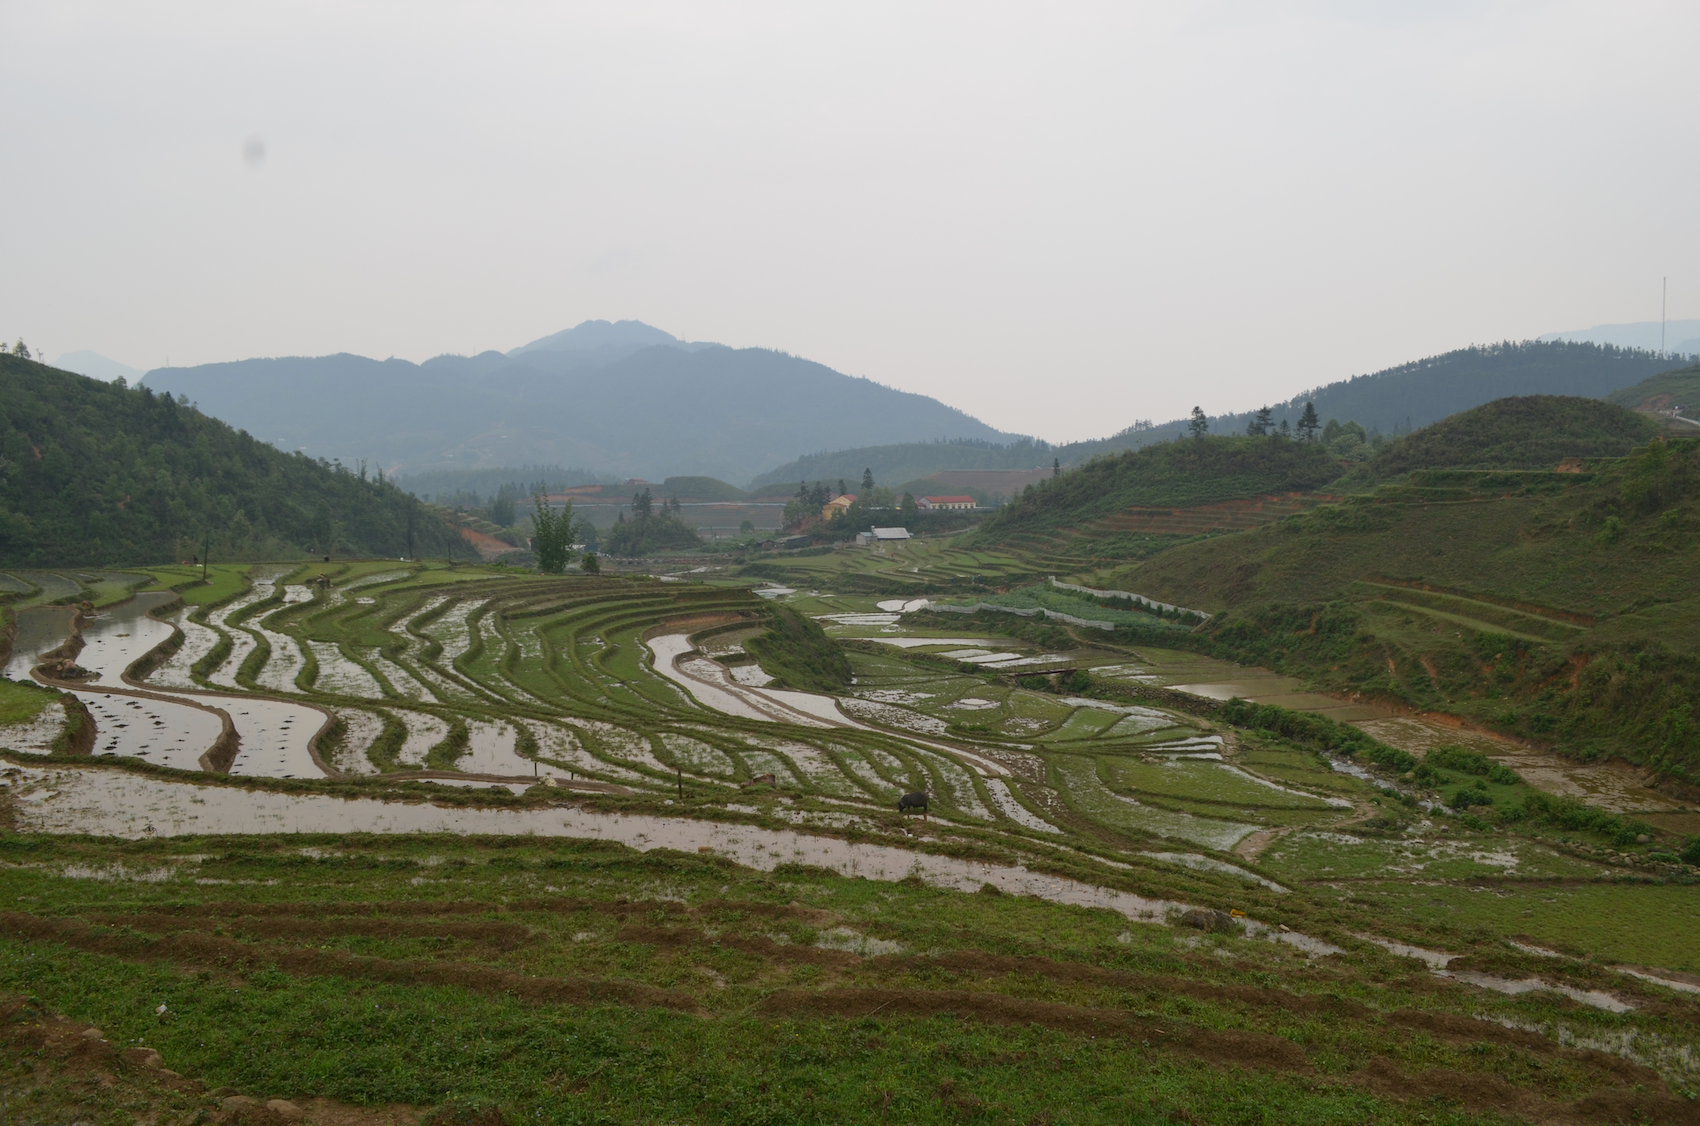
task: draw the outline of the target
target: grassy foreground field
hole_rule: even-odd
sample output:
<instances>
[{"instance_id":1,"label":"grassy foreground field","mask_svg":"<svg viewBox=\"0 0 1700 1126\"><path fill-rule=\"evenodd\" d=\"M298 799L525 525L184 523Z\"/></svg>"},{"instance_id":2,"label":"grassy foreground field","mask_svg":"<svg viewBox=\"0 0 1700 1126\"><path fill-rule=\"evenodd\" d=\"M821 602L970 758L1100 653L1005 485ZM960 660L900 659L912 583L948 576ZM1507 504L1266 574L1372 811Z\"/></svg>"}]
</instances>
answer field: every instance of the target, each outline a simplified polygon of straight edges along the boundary
<instances>
[{"instance_id":1,"label":"grassy foreground field","mask_svg":"<svg viewBox=\"0 0 1700 1126\"><path fill-rule=\"evenodd\" d=\"M504 1120L559 1122L1266 1122L1695 1121L1690 1097L1666 1094L1654 1071L1584 1045L1619 1040L1674 1045L1692 1036L1692 1007L1653 1001L1626 1015L1595 1011L1547 994L1487 995L1371 946L1320 959L1279 943L1129 922L1113 912L783 869L761 874L714 858L626 850L594 842L357 836L116 842L6 838L1 852L0 989L7 993L3 1093L17 1121L200 1121L232 1094L309 1105L326 1121L378 1121L404 1107L496 1108ZM97 1026L114 1049L154 1048L181 1081L88 1048L57 1056L39 1025L50 1013Z\"/></svg>"}]
</instances>

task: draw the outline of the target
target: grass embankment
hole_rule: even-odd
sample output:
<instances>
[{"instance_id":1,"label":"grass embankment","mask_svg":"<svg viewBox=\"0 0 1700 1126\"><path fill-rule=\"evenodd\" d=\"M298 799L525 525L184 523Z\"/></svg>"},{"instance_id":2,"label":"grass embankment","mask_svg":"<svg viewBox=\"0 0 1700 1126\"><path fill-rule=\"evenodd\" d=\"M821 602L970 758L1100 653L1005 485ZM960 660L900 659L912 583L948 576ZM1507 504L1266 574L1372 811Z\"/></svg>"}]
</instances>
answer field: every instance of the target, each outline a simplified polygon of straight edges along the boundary
<instances>
[{"instance_id":1,"label":"grass embankment","mask_svg":"<svg viewBox=\"0 0 1700 1126\"><path fill-rule=\"evenodd\" d=\"M247 576L253 565L248 563L210 564L205 571L205 580L201 566L175 565L139 569L140 573L150 576L154 582L141 590L169 590L177 592L185 604L193 607L221 603L231 598L248 585Z\"/></svg>"},{"instance_id":2,"label":"grass embankment","mask_svg":"<svg viewBox=\"0 0 1700 1126\"><path fill-rule=\"evenodd\" d=\"M37 718L44 709L61 697L61 693L56 690L43 687L31 681L13 681L0 679L0 727L28 723Z\"/></svg>"},{"instance_id":3,"label":"grass embankment","mask_svg":"<svg viewBox=\"0 0 1700 1126\"><path fill-rule=\"evenodd\" d=\"M841 690L850 683L852 674L850 662L839 643L827 637L820 624L783 606L773 606L770 611L767 628L758 636L744 642L745 649L756 657L765 672L774 677L779 686L811 691L833 692Z\"/></svg>"},{"instance_id":4,"label":"grass embankment","mask_svg":"<svg viewBox=\"0 0 1700 1126\"><path fill-rule=\"evenodd\" d=\"M921 1122L1334 1121L1501 1121L1501 1113L1540 1119L1685 1121L1693 1107L1649 1069L1505 1026L1563 1029L1584 1039L1650 1035L1686 1043L1687 1008L1669 1002L1614 1016L1542 994L1502 997L1443 982L1372 946L1316 961L1283 944L1129 923L1111 912L784 869L765 875L706 857L634 852L597 842L439 838L218 839L125 843L12 839L2 845L14 864L0 871L0 989L28 996L35 1010L10 1007L8 1034L41 1010L98 1026L113 1045L147 1044L186 1077L253 1096L492 1109L506 1121ZM100 1060L38 1059L25 1047L6 1075L10 1113L28 1119L109 1118L149 1108L162 1123L194 1121L217 1101L171 1083L155 1086L113 1061L117 1085L99 1084Z\"/></svg>"}]
</instances>

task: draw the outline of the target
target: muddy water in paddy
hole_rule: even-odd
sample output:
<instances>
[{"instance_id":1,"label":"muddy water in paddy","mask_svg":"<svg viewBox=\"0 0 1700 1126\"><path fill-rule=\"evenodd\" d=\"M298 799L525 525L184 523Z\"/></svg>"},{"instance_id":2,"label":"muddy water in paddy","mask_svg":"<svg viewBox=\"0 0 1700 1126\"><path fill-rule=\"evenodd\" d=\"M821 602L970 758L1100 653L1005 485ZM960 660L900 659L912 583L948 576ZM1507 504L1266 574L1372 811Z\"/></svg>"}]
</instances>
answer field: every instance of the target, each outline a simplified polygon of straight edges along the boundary
<instances>
[{"instance_id":1,"label":"muddy water in paddy","mask_svg":"<svg viewBox=\"0 0 1700 1126\"><path fill-rule=\"evenodd\" d=\"M149 835L181 835L265 832L519 834L605 839L645 851L656 848L713 853L753 868L771 870L781 863L803 863L879 880L897 880L913 874L935 886L973 892L988 882L1008 894L1033 895L1055 902L1108 909L1138 921L1159 922L1190 905L1103 889L1009 865L996 865L788 831L655 816L597 814L566 805L534 810L465 809L310 795L278 794L162 781L99 770L23 771L24 793L14 807L18 830L27 832L100 834L134 839Z\"/></svg>"},{"instance_id":2,"label":"muddy water in paddy","mask_svg":"<svg viewBox=\"0 0 1700 1126\"><path fill-rule=\"evenodd\" d=\"M172 625L146 616L149 611L176 600L177 595L167 592L140 594L130 600L85 619L82 629L84 648L76 659L79 665L97 674L103 684L122 685L122 674L131 664L171 636Z\"/></svg>"},{"instance_id":3,"label":"muddy water in paddy","mask_svg":"<svg viewBox=\"0 0 1700 1126\"><path fill-rule=\"evenodd\" d=\"M95 755L134 757L174 769L200 770L202 756L222 733L222 720L214 711L140 696L79 690L74 693L88 709L96 725Z\"/></svg>"},{"instance_id":4,"label":"muddy water in paddy","mask_svg":"<svg viewBox=\"0 0 1700 1126\"><path fill-rule=\"evenodd\" d=\"M16 632L10 657L4 671L5 678L15 680L26 680L30 678L30 671L40 663L40 655L59 647L68 638L74 609L68 606L40 606L20 610L16 616Z\"/></svg>"},{"instance_id":5,"label":"muddy water in paddy","mask_svg":"<svg viewBox=\"0 0 1700 1126\"><path fill-rule=\"evenodd\" d=\"M222 732L222 721L215 712L177 701L134 694L125 689L121 675L131 664L171 636L172 626L146 617L147 612L175 599L172 593L144 594L85 620L82 627L84 646L76 661L97 676L73 692L96 721L95 754L134 757L178 769L199 770L201 757Z\"/></svg>"},{"instance_id":6,"label":"muddy water in paddy","mask_svg":"<svg viewBox=\"0 0 1700 1126\"><path fill-rule=\"evenodd\" d=\"M96 754L129 755L181 769L199 769L199 760L223 730L220 719L195 703L228 711L242 741L231 773L285 777L323 777L306 746L324 721L323 713L302 705L200 692L133 693L123 687L122 674L131 664L171 635L171 625L147 617L147 612L175 599L171 593L145 593L85 621L83 628L84 647L77 662L98 675L92 683L74 690L96 719Z\"/></svg>"},{"instance_id":7,"label":"muddy water in paddy","mask_svg":"<svg viewBox=\"0 0 1700 1126\"><path fill-rule=\"evenodd\" d=\"M215 648L220 638L216 631L189 619L189 609L182 608L170 614L170 619L184 634L184 641L179 650L158 667L148 678L151 684L169 688L195 689L199 687L191 675L192 667Z\"/></svg>"},{"instance_id":8,"label":"muddy water in paddy","mask_svg":"<svg viewBox=\"0 0 1700 1126\"><path fill-rule=\"evenodd\" d=\"M523 757L516 751L517 735L515 729L508 725L474 720L468 724L469 743L467 751L455 762L455 769L463 772L513 777L527 776L537 778L553 777L570 778L571 772Z\"/></svg>"}]
</instances>

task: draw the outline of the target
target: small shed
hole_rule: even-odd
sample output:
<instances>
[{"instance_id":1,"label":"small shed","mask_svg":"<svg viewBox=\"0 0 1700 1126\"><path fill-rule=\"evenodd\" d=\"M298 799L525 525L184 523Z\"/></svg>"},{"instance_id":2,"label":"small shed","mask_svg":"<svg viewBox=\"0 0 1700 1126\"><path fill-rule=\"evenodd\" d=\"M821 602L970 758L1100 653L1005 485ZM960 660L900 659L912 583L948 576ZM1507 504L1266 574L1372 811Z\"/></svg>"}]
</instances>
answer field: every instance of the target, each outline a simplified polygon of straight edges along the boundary
<instances>
[{"instance_id":1,"label":"small shed","mask_svg":"<svg viewBox=\"0 0 1700 1126\"><path fill-rule=\"evenodd\" d=\"M908 529L901 527L888 528L874 527L870 533L873 542L902 541L912 538Z\"/></svg>"},{"instance_id":2,"label":"small shed","mask_svg":"<svg viewBox=\"0 0 1700 1126\"><path fill-rule=\"evenodd\" d=\"M917 498L917 508L924 511L957 510L973 509L978 506L973 496L959 495L953 496L926 496Z\"/></svg>"}]
</instances>

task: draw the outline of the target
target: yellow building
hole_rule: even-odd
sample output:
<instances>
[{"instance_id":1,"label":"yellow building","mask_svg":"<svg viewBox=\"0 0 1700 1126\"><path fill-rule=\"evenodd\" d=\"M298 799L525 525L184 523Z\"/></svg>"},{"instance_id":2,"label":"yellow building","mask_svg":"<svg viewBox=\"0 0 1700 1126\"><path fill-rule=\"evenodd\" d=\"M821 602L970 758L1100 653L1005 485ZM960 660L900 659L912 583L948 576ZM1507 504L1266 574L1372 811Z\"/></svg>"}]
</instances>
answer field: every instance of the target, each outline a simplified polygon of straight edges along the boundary
<instances>
[{"instance_id":1,"label":"yellow building","mask_svg":"<svg viewBox=\"0 0 1700 1126\"><path fill-rule=\"evenodd\" d=\"M856 494L844 494L828 502L822 509L822 519L829 522L847 510L856 499Z\"/></svg>"}]
</instances>

